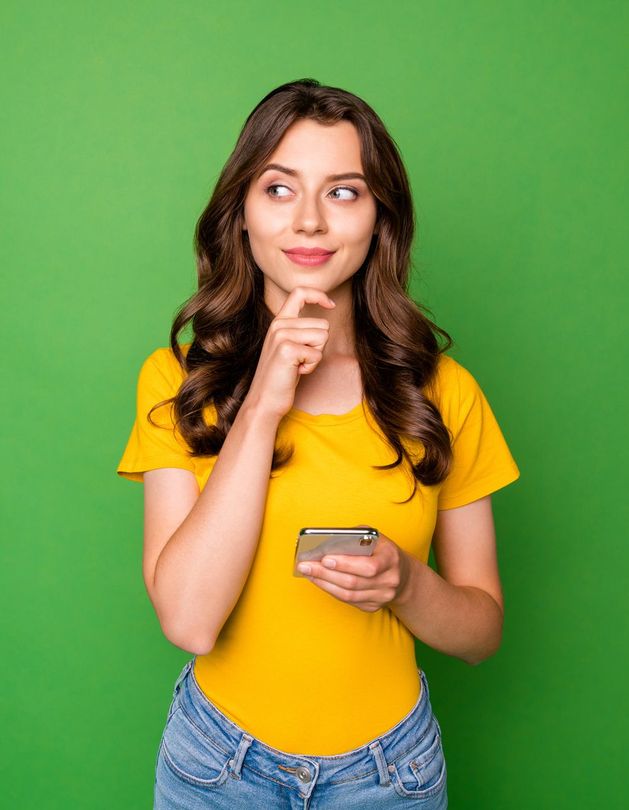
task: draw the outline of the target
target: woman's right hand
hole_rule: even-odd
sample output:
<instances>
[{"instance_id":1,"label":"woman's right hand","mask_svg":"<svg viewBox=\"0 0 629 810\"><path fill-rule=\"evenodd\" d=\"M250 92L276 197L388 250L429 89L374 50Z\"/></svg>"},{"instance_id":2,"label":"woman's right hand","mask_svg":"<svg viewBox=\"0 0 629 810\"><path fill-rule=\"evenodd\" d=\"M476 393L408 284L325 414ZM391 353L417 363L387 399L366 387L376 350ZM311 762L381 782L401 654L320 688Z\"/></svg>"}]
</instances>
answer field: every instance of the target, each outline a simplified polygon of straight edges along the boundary
<instances>
[{"instance_id":1,"label":"woman's right hand","mask_svg":"<svg viewBox=\"0 0 629 810\"><path fill-rule=\"evenodd\" d=\"M254 377L244 402L272 417L282 418L292 408L295 396L296 387L302 374L309 374L315 370L321 360L329 335L329 322L323 318L303 318L298 315L305 304L318 304L329 309L336 306L323 290L298 286L291 291L269 327L263 345Z\"/></svg>"}]
</instances>

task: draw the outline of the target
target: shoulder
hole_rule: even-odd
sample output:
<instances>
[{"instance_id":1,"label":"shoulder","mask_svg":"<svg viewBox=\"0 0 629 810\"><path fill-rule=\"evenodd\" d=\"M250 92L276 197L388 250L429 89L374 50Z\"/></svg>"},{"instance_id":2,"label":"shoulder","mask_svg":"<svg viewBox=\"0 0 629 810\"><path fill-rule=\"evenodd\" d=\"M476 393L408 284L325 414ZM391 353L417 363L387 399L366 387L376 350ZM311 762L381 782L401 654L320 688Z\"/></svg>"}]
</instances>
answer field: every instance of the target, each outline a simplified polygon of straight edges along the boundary
<instances>
[{"instance_id":1,"label":"shoulder","mask_svg":"<svg viewBox=\"0 0 629 810\"><path fill-rule=\"evenodd\" d=\"M158 401L169 399L176 395L184 380L185 375L174 353L170 347L157 347L142 361L137 380L137 386L138 396L142 401L144 405L152 404ZM185 356L190 344L180 347Z\"/></svg>"},{"instance_id":2,"label":"shoulder","mask_svg":"<svg viewBox=\"0 0 629 810\"><path fill-rule=\"evenodd\" d=\"M454 398L458 398L460 394L461 388L469 388L475 381L471 373L460 363L448 354L443 353L439 355L436 372L429 386L429 390L433 393L436 398L445 402Z\"/></svg>"},{"instance_id":3,"label":"shoulder","mask_svg":"<svg viewBox=\"0 0 629 810\"><path fill-rule=\"evenodd\" d=\"M473 374L464 366L452 357L446 354L440 354L437 369L433 379L426 392L431 400L438 408L445 424L452 429L456 430L465 416L483 396L479 385Z\"/></svg>"},{"instance_id":4,"label":"shoulder","mask_svg":"<svg viewBox=\"0 0 629 810\"><path fill-rule=\"evenodd\" d=\"M159 347L152 351L144 360L142 364L141 374L145 377L162 377L172 384L182 382L184 378L184 373L171 347ZM186 344L180 344L180 349L185 357L191 344Z\"/></svg>"},{"instance_id":5,"label":"shoulder","mask_svg":"<svg viewBox=\"0 0 629 810\"><path fill-rule=\"evenodd\" d=\"M157 348L149 354L144 361L140 375L140 388L150 392L156 397L165 399L174 397L178 392L186 376L171 346ZM206 402L203 408L203 417L207 425L216 424L217 412L214 403L206 397ZM183 357L187 356L191 343L179 344Z\"/></svg>"}]
</instances>

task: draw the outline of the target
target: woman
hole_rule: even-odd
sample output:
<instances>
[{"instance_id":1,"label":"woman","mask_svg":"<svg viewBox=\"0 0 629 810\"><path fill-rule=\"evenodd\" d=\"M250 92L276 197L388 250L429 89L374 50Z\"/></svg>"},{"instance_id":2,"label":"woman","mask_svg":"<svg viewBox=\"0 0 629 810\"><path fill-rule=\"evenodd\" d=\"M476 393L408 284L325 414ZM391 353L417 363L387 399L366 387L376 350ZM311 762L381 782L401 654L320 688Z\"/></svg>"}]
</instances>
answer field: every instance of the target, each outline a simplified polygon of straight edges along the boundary
<instances>
[{"instance_id":1,"label":"woman","mask_svg":"<svg viewBox=\"0 0 629 810\"><path fill-rule=\"evenodd\" d=\"M484 394L472 374L445 353L453 342L409 297L407 290L414 213L407 177L395 145L376 113L356 95L306 79L277 87L251 112L195 231L199 289L175 316L168 348L158 348L144 361L138 379L136 420L117 472L145 484L144 580L165 636L175 645L194 654L177 679L156 763L155 808L321 807L332 808L447 807L446 772L440 727L431 709L427 678L416 665L414 638L475 665L493 653L500 644L503 610L490 495L520 475ZM369 525L380 531L372 556L334 555L312 563L305 577L293 576L295 545L301 527ZM176 337L191 320L194 339L181 346ZM426 564L432 541L439 573Z\"/></svg>"}]
</instances>

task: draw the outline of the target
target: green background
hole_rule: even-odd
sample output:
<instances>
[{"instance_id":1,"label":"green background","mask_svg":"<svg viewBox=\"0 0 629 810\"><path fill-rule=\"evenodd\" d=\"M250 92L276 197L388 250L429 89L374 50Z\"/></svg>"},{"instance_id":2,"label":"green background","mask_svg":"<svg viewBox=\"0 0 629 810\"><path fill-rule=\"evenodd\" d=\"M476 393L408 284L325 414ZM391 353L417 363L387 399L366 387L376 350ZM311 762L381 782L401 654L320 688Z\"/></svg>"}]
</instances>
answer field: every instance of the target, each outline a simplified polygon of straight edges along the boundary
<instances>
[{"instance_id":1,"label":"green background","mask_svg":"<svg viewBox=\"0 0 629 810\"><path fill-rule=\"evenodd\" d=\"M418 645L418 658L430 679L432 703L443 728L451 808L608 808L624 806L627 699L627 434L626 271L628 3L542 2L114 2L4 2L0 17L4 122L1 129L4 386L3 467L1 772L2 804L12 808L151 808L155 757L176 675L190 656L164 639L141 580L142 487L114 474L133 421L136 379L141 362L154 348L166 345L174 309L195 290L192 231L248 112L271 88L306 76L353 91L375 107L399 146L410 176L417 212L413 291L457 342L451 353L474 374L484 389L521 471L521 479L493 497L506 606L504 641L498 654L476 668Z\"/></svg>"}]
</instances>

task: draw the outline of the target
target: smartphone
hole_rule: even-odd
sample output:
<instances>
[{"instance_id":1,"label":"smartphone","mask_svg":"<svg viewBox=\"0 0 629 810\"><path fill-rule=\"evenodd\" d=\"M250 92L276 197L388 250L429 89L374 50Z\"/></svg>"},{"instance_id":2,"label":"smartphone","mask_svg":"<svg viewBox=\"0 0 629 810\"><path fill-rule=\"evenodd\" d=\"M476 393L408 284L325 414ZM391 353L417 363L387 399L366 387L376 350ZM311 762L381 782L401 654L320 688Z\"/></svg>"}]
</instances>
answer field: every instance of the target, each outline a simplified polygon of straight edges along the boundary
<instances>
[{"instance_id":1,"label":"smartphone","mask_svg":"<svg viewBox=\"0 0 629 810\"><path fill-rule=\"evenodd\" d=\"M372 556L379 534L378 530L372 527L354 528L326 527L308 527L300 530L296 543L295 555L293 567L293 575L299 577L305 576L295 568L300 562L312 560L319 561L324 555L343 554Z\"/></svg>"}]
</instances>

